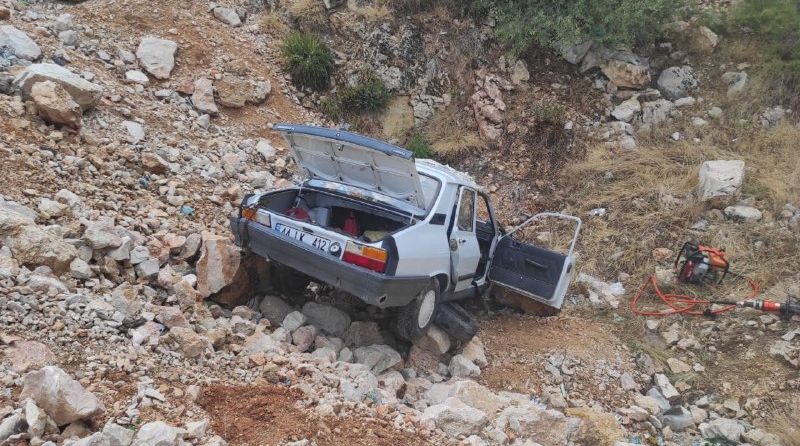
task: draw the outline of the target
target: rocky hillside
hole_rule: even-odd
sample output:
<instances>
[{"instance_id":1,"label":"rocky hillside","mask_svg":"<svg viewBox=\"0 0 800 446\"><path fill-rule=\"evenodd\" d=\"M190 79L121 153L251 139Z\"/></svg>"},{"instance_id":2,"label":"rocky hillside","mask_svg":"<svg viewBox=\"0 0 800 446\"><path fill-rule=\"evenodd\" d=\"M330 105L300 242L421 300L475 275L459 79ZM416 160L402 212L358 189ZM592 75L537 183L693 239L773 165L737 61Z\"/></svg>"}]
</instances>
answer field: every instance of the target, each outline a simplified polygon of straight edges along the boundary
<instances>
[{"instance_id":1,"label":"rocky hillside","mask_svg":"<svg viewBox=\"0 0 800 446\"><path fill-rule=\"evenodd\" d=\"M731 312L715 319L635 316L626 306L642 281L653 273L664 288L671 287L672 246L694 237L730 248L736 270L760 282L765 297L781 300L797 289L800 227L800 166L795 143L800 133L790 99L767 94L758 75L759 59L738 37L720 37L696 17L668 24L663 39L637 51L614 50L589 42L555 52L537 48L512 57L496 39L494 18L472 18L441 7L400 10L400 2L292 0L213 3L94 0L70 2L0 0L0 222L0 444L69 445L377 445L394 444L511 445L748 444L763 446L800 444L800 332L799 323L756 312ZM524 315L493 302L468 307L482 324L478 337L462 343L436 327L412 344L396 338L387 315L315 283L298 295L280 296L266 284L273 269L264 261L242 256L230 237L226 220L245 194L289 185L297 176L284 142L269 129L276 121L346 126L402 144L421 141L427 153L477 176L495 201L505 224L513 224L537 209L564 210L586 220L578 251L580 273L563 313L547 318ZM314 31L333 50L335 70L329 86L321 91L298 87L284 68L282 41L289 30ZM378 78L389 99L373 113L333 113L330 106L367 71ZM717 297L735 298L748 289L731 280ZM542 243L555 242L554 228L539 228L530 236Z\"/></svg>"}]
</instances>

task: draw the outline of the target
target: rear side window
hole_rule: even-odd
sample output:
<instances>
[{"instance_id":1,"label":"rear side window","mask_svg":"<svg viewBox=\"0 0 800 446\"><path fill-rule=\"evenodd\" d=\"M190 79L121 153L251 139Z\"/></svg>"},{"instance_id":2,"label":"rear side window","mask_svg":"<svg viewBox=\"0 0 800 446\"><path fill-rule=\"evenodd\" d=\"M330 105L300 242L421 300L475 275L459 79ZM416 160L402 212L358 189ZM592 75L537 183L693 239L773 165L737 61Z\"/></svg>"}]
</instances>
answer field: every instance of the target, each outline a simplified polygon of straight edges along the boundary
<instances>
[{"instance_id":1,"label":"rear side window","mask_svg":"<svg viewBox=\"0 0 800 446\"><path fill-rule=\"evenodd\" d=\"M458 229L464 231L472 232L474 229L475 191L466 188L462 188L461 197L460 196L457 224Z\"/></svg>"}]
</instances>

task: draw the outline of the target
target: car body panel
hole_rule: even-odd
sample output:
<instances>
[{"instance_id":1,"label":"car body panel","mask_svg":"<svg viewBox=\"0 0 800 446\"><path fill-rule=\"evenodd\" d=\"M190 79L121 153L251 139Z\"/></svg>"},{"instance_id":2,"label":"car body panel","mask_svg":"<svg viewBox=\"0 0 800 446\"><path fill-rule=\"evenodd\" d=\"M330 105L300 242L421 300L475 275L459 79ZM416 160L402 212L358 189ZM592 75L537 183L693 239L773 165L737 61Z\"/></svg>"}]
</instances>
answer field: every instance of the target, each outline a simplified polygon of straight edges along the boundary
<instances>
[{"instance_id":1,"label":"car body panel","mask_svg":"<svg viewBox=\"0 0 800 446\"><path fill-rule=\"evenodd\" d=\"M396 199L405 201L421 209L425 209L425 200L412 152L375 139L344 131L299 125L277 124L272 129L283 133L296 162L306 173L308 178L335 182L356 186L365 190L386 195Z\"/></svg>"}]
</instances>

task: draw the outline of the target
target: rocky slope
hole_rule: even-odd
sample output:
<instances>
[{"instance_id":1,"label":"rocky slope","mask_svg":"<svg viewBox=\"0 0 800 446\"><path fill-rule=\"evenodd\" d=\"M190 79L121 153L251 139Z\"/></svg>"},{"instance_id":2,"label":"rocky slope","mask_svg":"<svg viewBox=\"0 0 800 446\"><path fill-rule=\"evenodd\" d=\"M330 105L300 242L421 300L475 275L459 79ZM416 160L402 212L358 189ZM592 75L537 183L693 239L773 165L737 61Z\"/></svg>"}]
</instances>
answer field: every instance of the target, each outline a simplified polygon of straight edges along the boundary
<instances>
[{"instance_id":1,"label":"rocky slope","mask_svg":"<svg viewBox=\"0 0 800 446\"><path fill-rule=\"evenodd\" d=\"M283 144L268 128L279 121L327 123L315 110L321 96L296 91L281 70L276 23L316 28L342 38L334 43L344 80L368 64L401 99L377 132L393 138L391 123L426 125L455 104L470 117L467 132L506 149L469 155L454 161L473 174L482 171L504 217L511 217L521 201L528 207L557 202L547 177L521 182L531 170L554 173L559 162L520 163L519 152L530 149L528 135L556 129L565 152L574 155L581 140L604 142L608 152L632 151L649 135L665 132L676 141L686 136L674 128L687 117L694 128L708 127L723 111L694 97L701 85L683 50L713 51L719 43L713 33L694 24L676 24L675 48L664 47L651 60L585 45L565 51L565 60L544 68L492 54L489 25L455 22L450 36L433 31L447 15L394 21L361 3L299 2L270 11L256 5L90 0L79 4L0 2L0 167L5 185L0 197L0 383L0 443L98 445L353 444L617 444L645 441L680 445L703 439L760 445L787 444L761 422L798 400L798 330L771 316L750 315L716 324L648 320L642 331L663 345L649 354L630 346L614 328L620 288L583 275L587 305L575 294L576 310L554 318L521 317L505 310L486 316L480 336L463 345L436 328L412 345L396 340L382 314L313 284L302 296L279 297L263 286L270 269L262 261L242 259L229 238L225 220L245 193L287 185L295 175ZM744 380L705 387L706 369L731 360L727 335L756 329L769 344L765 365L781 381L780 394L758 382L752 398L722 397L732 389L748 388ZM723 203L716 212L733 224L755 223L765 217L743 194L746 164L738 159L706 162L700 171L696 199ZM568 103L563 128L539 127L539 115L526 109L535 100ZM763 127L784 125L788 111L774 106L753 117ZM725 74L726 94L734 96L748 84L744 68ZM777 223L788 232L797 227L800 212L788 206ZM582 104L570 90L588 91ZM607 210L596 208L591 215L602 219ZM672 256L660 252L661 267ZM479 67L462 61L481 58Z\"/></svg>"}]
</instances>

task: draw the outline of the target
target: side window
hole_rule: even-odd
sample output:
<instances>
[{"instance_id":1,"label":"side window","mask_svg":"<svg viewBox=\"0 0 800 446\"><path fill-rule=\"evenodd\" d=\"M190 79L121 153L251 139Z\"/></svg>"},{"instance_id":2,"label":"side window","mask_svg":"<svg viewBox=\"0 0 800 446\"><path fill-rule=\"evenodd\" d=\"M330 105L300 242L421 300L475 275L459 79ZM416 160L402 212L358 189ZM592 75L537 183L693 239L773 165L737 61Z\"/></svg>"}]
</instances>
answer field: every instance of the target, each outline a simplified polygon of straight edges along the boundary
<instances>
[{"instance_id":1,"label":"side window","mask_svg":"<svg viewBox=\"0 0 800 446\"><path fill-rule=\"evenodd\" d=\"M489 211L489 207L486 195L480 194L477 202L476 217L477 221L490 225L491 225L491 216Z\"/></svg>"},{"instance_id":2,"label":"side window","mask_svg":"<svg viewBox=\"0 0 800 446\"><path fill-rule=\"evenodd\" d=\"M460 196L457 224L458 229L463 231L472 232L474 227L475 191L466 188L462 188L461 197Z\"/></svg>"}]
</instances>

